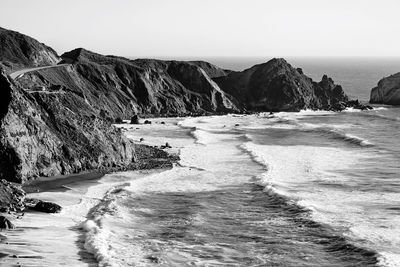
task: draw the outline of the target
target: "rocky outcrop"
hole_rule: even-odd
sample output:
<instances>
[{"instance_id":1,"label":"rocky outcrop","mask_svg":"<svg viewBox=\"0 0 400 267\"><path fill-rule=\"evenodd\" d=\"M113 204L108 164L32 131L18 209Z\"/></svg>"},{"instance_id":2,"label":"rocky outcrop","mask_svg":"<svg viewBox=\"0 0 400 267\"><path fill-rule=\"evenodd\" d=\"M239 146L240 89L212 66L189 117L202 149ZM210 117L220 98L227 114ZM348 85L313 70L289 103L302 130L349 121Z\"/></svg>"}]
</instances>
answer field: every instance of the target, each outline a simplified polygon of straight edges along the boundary
<instances>
[{"instance_id":1,"label":"rocky outcrop","mask_svg":"<svg viewBox=\"0 0 400 267\"><path fill-rule=\"evenodd\" d=\"M4 216L0 216L0 229L14 229L15 227L11 221L6 217Z\"/></svg>"},{"instance_id":2,"label":"rocky outcrop","mask_svg":"<svg viewBox=\"0 0 400 267\"><path fill-rule=\"evenodd\" d=\"M9 212L22 211L24 208L25 193L22 189L20 185L13 183L7 181L1 178L0 183L0 212Z\"/></svg>"},{"instance_id":3,"label":"rocky outcrop","mask_svg":"<svg viewBox=\"0 0 400 267\"><path fill-rule=\"evenodd\" d=\"M220 77L214 79L222 90L233 96L241 102L247 110L266 111L297 111L303 109L331 109L337 102L341 101L346 102L348 99L341 87L334 84L333 80L329 78L325 75L319 83L315 82L310 78L303 74L302 70L294 68L283 59L272 59L266 63L257 65L241 72L232 72L226 76Z\"/></svg>"},{"instance_id":4,"label":"rocky outcrop","mask_svg":"<svg viewBox=\"0 0 400 267\"><path fill-rule=\"evenodd\" d=\"M114 169L123 168L135 161L135 152L133 144L117 129L109 122L100 117L97 111L90 106L81 95L73 93L27 93L17 85L10 82L6 76L0 74L0 97L1 101L0 120L0 178L20 183L38 176L50 176L60 174L74 173L90 169Z\"/></svg>"},{"instance_id":5,"label":"rocky outcrop","mask_svg":"<svg viewBox=\"0 0 400 267\"><path fill-rule=\"evenodd\" d=\"M62 207L55 203L43 201L39 200L37 204L33 207L32 208L33 210L41 212L50 213L57 213L61 212Z\"/></svg>"},{"instance_id":6,"label":"rocky outcrop","mask_svg":"<svg viewBox=\"0 0 400 267\"><path fill-rule=\"evenodd\" d=\"M6 71L16 70L21 68L43 66L56 64L59 60L57 53L51 48L30 37L17 32L1 28L0 29L0 60L1 64Z\"/></svg>"},{"instance_id":7,"label":"rocky outcrop","mask_svg":"<svg viewBox=\"0 0 400 267\"><path fill-rule=\"evenodd\" d=\"M375 104L400 105L400 73L398 73L382 79L378 82L378 83L377 87L373 88L371 91L370 99L370 103Z\"/></svg>"}]
</instances>

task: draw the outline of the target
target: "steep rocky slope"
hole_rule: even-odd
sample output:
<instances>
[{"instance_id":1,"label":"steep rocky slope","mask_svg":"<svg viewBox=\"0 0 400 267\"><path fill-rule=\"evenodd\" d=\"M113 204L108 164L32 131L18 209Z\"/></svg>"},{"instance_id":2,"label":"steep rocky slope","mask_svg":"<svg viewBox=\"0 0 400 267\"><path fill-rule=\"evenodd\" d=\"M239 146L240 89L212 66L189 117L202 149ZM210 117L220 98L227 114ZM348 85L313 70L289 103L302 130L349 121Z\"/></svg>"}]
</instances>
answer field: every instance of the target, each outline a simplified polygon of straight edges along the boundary
<instances>
[{"instance_id":1,"label":"steep rocky slope","mask_svg":"<svg viewBox=\"0 0 400 267\"><path fill-rule=\"evenodd\" d=\"M110 118L122 117L127 118L137 113L144 114L157 114L170 115L199 113L232 112L239 111L231 97L222 91L210 76L223 75L224 71L207 63L198 63L151 60L130 60L118 57L101 55L82 49L76 49L62 55L63 62L72 63L69 68L48 69L31 73L18 81L24 88L29 89L39 86L44 86L51 90L61 90L78 95L94 109ZM199 67L199 65L207 66L207 71Z\"/></svg>"},{"instance_id":2,"label":"steep rocky slope","mask_svg":"<svg viewBox=\"0 0 400 267\"><path fill-rule=\"evenodd\" d=\"M12 70L28 67L44 66L56 64L59 60L57 53L51 48L30 37L17 32L5 29L0 27L0 61L3 68L8 72Z\"/></svg>"},{"instance_id":3,"label":"steep rocky slope","mask_svg":"<svg viewBox=\"0 0 400 267\"><path fill-rule=\"evenodd\" d=\"M377 104L400 105L400 73L398 73L382 79L378 82L378 83L377 87L373 88L371 91L370 99L370 103Z\"/></svg>"},{"instance_id":4,"label":"steep rocky slope","mask_svg":"<svg viewBox=\"0 0 400 267\"><path fill-rule=\"evenodd\" d=\"M108 122L97 116L95 111L78 95L71 93L57 93L53 94L41 93L28 93L9 81L6 76L0 74L0 97L1 101L0 120L0 178L15 182L22 182L37 176L46 176L71 173L95 168L106 169L126 167L135 160L135 152L133 144Z\"/></svg>"},{"instance_id":5,"label":"steep rocky slope","mask_svg":"<svg viewBox=\"0 0 400 267\"><path fill-rule=\"evenodd\" d=\"M340 102L347 102L348 99L341 87L334 84L333 80L325 75L319 83L315 82L310 78L303 74L302 69L295 69L283 59L272 59L266 63L257 65L241 72L232 72L226 76L215 78L215 80L221 89L238 99L245 105L248 110L269 111L297 111L303 109L330 109Z\"/></svg>"}]
</instances>

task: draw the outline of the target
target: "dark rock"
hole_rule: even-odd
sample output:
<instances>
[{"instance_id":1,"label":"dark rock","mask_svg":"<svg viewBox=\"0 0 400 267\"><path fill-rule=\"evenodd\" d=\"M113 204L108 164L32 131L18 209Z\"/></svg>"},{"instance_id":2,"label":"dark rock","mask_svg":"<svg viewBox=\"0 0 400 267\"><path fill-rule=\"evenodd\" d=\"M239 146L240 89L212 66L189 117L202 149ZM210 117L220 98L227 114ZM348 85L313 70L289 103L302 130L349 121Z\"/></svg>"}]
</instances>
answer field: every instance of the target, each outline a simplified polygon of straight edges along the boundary
<instances>
[{"instance_id":1,"label":"dark rock","mask_svg":"<svg viewBox=\"0 0 400 267\"><path fill-rule=\"evenodd\" d=\"M170 145L167 141L166 144L161 146L162 149L168 148L172 148L172 146L170 146Z\"/></svg>"},{"instance_id":2,"label":"dark rock","mask_svg":"<svg viewBox=\"0 0 400 267\"><path fill-rule=\"evenodd\" d=\"M340 102L335 103L332 105L330 110L337 112L339 112L345 110L347 106L345 102L340 101Z\"/></svg>"},{"instance_id":3,"label":"dark rock","mask_svg":"<svg viewBox=\"0 0 400 267\"><path fill-rule=\"evenodd\" d=\"M161 124L165 124L164 120L163 122L162 120Z\"/></svg>"},{"instance_id":4,"label":"dark rock","mask_svg":"<svg viewBox=\"0 0 400 267\"><path fill-rule=\"evenodd\" d=\"M400 105L400 72L390 76L382 79L379 81L377 86L371 90L370 99L370 103L375 104L399 105Z\"/></svg>"},{"instance_id":5,"label":"dark rock","mask_svg":"<svg viewBox=\"0 0 400 267\"><path fill-rule=\"evenodd\" d=\"M115 119L115 123L118 124L123 124L124 123L123 119L118 117L118 118Z\"/></svg>"},{"instance_id":6,"label":"dark rock","mask_svg":"<svg viewBox=\"0 0 400 267\"><path fill-rule=\"evenodd\" d=\"M57 204L51 202L39 201L32 209L37 211L49 213L59 213L61 210L61 206L60 206Z\"/></svg>"},{"instance_id":7,"label":"dark rock","mask_svg":"<svg viewBox=\"0 0 400 267\"><path fill-rule=\"evenodd\" d=\"M14 229L15 227L11 222L10 220L5 217L0 215L0 229Z\"/></svg>"},{"instance_id":8,"label":"dark rock","mask_svg":"<svg viewBox=\"0 0 400 267\"><path fill-rule=\"evenodd\" d=\"M151 124L152 122L148 120L146 120L145 119L144 124Z\"/></svg>"},{"instance_id":9,"label":"dark rock","mask_svg":"<svg viewBox=\"0 0 400 267\"><path fill-rule=\"evenodd\" d=\"M340 101L344 102L348 100L341 87L334 84L333 80L324 75L321 81L317 83L310 78L303 74L301 70L294 68L283 59L272 59L266 63L257 65L241 72L233 72L226 76L217 78L215 80L222 90L233 96L241 102L247 110L264 111L298 111L302 109L325 109Z\"/></svg>"},{"instance_id":10,"label":"dark rock","mask_svg":"<svg viewBox=\"0 0 400 267\"><path fill-rule=\"evenodd\" d=\"M358 99L356 100L351 100L346 102L346 106L352 108L363 110L372 110L373 108L371 106L360 103Z\"/></svg>"},{"instance_id":11,"label":"dark rock","mask_svg":"<svg viewBox=\"0 0 400 267\"><path fill-rule=\"evenodd\" d=\"M144 141L144 138L140 138L139 142L140 140L140 142Z\"/></svg>"},{"instance_id":12,"label":"dark rock","mask_svg":"<svg viewBox=\"0 0 400 267\"><path fill-rule=\"evenodd\" d=\"M152 256L147 256L147 259L152 263L158 263L156 264L161 263L161 261L158 257Z\"/></svg>"},{"instance_id":13,"label":"dark rock","mask_svg":"<svg viewBox=\"0 0 400 267\"><path fill-rule=\"evenodd\" d=\"M131 122L129 123L134 124L139 124L139 119L138 115L134 115L133 117L132 115Z\"/></svg>"}]
</instances>

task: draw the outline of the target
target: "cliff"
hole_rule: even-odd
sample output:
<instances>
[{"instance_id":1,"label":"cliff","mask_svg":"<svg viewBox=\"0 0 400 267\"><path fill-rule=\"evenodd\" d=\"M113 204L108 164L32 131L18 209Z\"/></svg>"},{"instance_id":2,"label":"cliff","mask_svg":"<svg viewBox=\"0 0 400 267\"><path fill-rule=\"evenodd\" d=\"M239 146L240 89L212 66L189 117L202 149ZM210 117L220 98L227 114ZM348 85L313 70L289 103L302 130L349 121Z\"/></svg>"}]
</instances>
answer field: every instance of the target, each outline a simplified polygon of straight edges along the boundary
<instances>
[{"instance_id":1,"label":"cliff","mask_svg":"<svg viewBox=\"0 0 400 267\"><path fill-rule=\"evenodd\" d=\"M128 166L131 162L135 161L135 152L133 144L108 122L99 117L84 100L76 94L62 93L28 93L9 81L4 75L0 75L1 100L0 125L0 178L20 183L37 176L47 176L72 173L95 168L104 169Z\"/></svg>"},{"instance_id":2,"label":"cliff","mask_svg":"<svg viewBox=\"0 0 400 267\"><path fill-rule=\"evenodd\" d=\"M272 59L266 63L257 65L241 72L232 72L226 76L215 78L215 80L222 90L240 100L248 110L267 111L298 111L302 109L333 109L336 104L340 102L347 102L348 98L340 86L334 84L333 80L324 75L320 82L315 82L310 78L303 74L302 69L295 69L283 59Z\"/></svg>"},{"instance_id":3,"label":"cliff","mask_svg":"<svg viewBox=\"0 0 400 267\"><path fill-rule=\"evenodd\" d=\"M57 53L51 48L30 37L20 33L2 28L0 26L0 67L9 72L13 70L29 67L46 66L56 64L59 60Z\"/></svg>"},{"instance_id":4,"label":"cliff","mask_svg":"<svg viewBox=\"0 0 400 267\"><path fill-rule=\"evenodd\" d=\"M398 73L382 79L378 82L378 83L377 87L376 87L371 90L370 99L370 103L377 104L400 105L400 73Z\"/></svg>"},{"instance_id":5,"label":"cliff","mask_svg":"<svg viewBox=\"0 0 400 267\"><path fill-rule=\"evenodd\" d=\"M181 114L186 115L195 113L200 114L222 112L235 112L239 111L232 97L223 92L211 78L217 75L224 74L224 71L208 63L199 63L152 60L133 60L112 56L104 56L79 48L62 55L62 62L71 63L71 67L47 69L24 75L19 81L22 87L29 90L42 86L50 90L72 93L79 96L95 110L98 114L102 113L106 117L112 119L120 117L129 118L134 114L155 114L172 115ZM198 65L207 66L206 71Z\"/></svg>"}]
</instances>

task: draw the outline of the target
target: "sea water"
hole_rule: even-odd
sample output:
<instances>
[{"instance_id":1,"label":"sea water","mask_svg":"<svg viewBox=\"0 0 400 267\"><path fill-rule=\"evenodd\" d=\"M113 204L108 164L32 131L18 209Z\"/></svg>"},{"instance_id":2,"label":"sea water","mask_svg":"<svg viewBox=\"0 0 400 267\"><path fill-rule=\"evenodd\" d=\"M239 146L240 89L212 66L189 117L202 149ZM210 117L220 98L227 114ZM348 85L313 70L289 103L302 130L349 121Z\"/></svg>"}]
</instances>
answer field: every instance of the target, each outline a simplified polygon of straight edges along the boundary
<instances>
[{"instance_id":1,"label":"sea water","mask_svg":"<svg viewBox=\"0 0 400 267\"><path fill-rule=\"evenodd\" d=\"M376 105L372 111L349 110L339 113L320 111L303 111L296 113L263 114L243 116L235 115L154 120L155 125L140 128L126 127L128 136L138 141L142 136L148 144L161 145L168 140L182 159L170 170L133 180L119 191L108 194L106 200L96 206L91 215L96 218L96 230L88 233L87 247L95 245L95 254L101 266L342 266L400 266L400 108ZM367 60L358 61L302 61L298 59L304 72L315 79L327 73L340 82L352 97L367 101L370 90L380 78L400 70L400 64L396 61L371 62ZM132 175L128 172L121 174L127 179ZM163 120L166 124L157 124Z\"/></svg>"},{"instance_id":2,"label":"sea water","mask_svg":"<svg viewBox=\"0 0 400 267\"><path fill-rule=\"evenodd\" d=\"M400 176L398 134L400 127L399 108L377 107L373 110L364 112L351 110L340 113L320 111L303 111L296 113L261 114L244 116L234 115L178 119L159 126L155 139L151 137L152 129L128 130L132 139L144 134L151 142L160 141L160 133L173 145L176 137L181 159L172 169L133 180L116 192L110 191L106 199L93 209L91 216L96 217L94 230L88 232L87 248L92 248L101 266L245 266L400 266ZM126 181L130 172L117 174L124 176Z\"/></svg>"}]
</instances>

